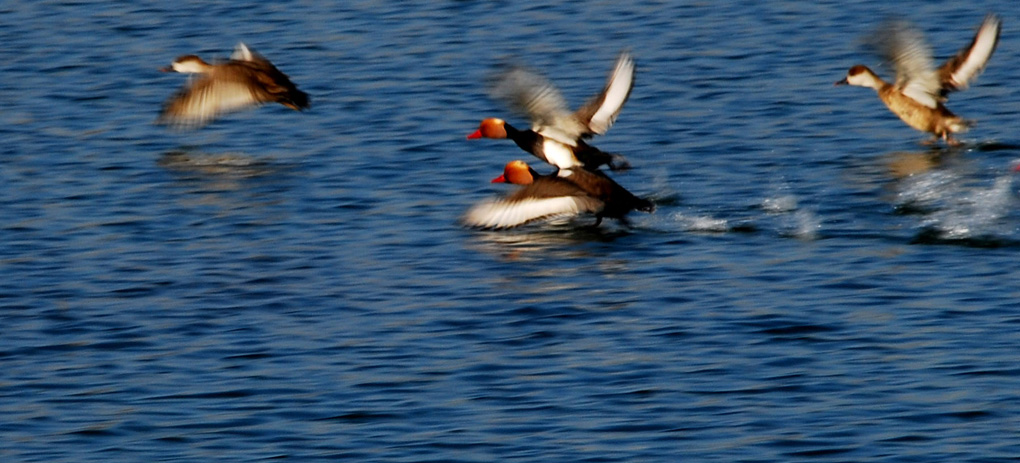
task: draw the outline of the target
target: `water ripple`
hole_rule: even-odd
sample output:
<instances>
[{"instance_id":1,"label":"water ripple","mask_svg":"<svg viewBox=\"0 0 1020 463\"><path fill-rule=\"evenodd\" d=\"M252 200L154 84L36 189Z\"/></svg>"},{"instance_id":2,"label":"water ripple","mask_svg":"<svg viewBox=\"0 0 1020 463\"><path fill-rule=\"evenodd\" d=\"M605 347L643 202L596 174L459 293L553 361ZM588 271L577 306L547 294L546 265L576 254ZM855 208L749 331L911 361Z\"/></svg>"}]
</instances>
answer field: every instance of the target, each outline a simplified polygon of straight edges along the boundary
<instances>
[{"instance_id":1,"label":"water ripple","mask_svg":"<svg viewBox=\"0 0 1020 463\"><path fill-rule=\"evenodd\" d=\"M1018 99L1008 84L1017 62L1009 28L982 79L950 102L954 111L980 121L958 149L927 148L867 90L832 88L850 64L879 62L858 42L880 17L905 13L930 32L940 57L966 42L983 13L969 4L781 3L746 4L465 2L320 4L285 2L249 4L10 3L1 9L0 182L7 186L0 200L0 321L2 461L93 462L104 461L516 461L1012 461L1020 451L1009 421L1017 412L1015 249L1020 241L1012 167L1020 155L1012 123ZM632 226L591 227L592 217L501 232L465 230L456 221L472 203L505 191L487 183L507 161L527 155L508 142L464 139L482 117L499 116L524 127L526 121L489 97L485 82L502 63L518 61L548 73L575 107L603 85L608 67L621 48L638 59L637 86L612 131L591 143L628 156L634 168L611 176L659 206L655 215L635 214ZM181 53L224 58L239 39L263 53L313 96L314 108L300 114L275 105L229 115L198 131L171 131L152 123L160 106L186 79L156 71ZM981 7L1002 14L1006 25L1018 23L1010 3L996 1Z\"/></svg>"}]
</instances>

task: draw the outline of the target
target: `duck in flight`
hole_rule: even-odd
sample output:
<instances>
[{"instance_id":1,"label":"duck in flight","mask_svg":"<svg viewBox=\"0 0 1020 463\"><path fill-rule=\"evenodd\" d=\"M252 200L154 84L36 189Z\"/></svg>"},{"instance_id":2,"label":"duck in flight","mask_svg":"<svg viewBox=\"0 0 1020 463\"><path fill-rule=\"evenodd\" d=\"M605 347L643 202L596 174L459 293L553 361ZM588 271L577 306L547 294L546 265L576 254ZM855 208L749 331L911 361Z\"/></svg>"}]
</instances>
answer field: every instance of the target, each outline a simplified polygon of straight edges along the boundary
<instances>
[{"instance_id":1,"label":"duck in flight","mask_svg":"<svg viewBox=\"0 0 1020 463\"><path fill-rule=\"evenodd\" d=\"M635 67L634 61L629 53L623 52L619 56L603 90L575 112L571 112L559 90L541 75L521 67L512 68L498 77L494 90L495 95L506 102L516 111L526 114L532 120L532 128L523 130L518 129L499 118L487 118L482 121L478 130L468 135L467 139L486 138L500 139L510 138L522 149L558 168L567 169L579 166L591 169L606 165L615 170L629 166L624 156L604 152L588 144L585 140L597 135L605 134L615 121L633 88Z\"/></svg>"},{"instance_id":2,"label":"duck in flight","mask_svg":"<svg viewBox=\"0 0 1020 463\"><path fill-rule=\"evenodd\" d=\"M176 72L200 75L165 102L157 122L180 127L198 127L225 113L275 102L298 111L309 108L309 97L292 83L287 75L278 70L270 61L250 49L243 43L239 43L228 61L211 64L194 55L186 55L176 58L171 65L160 70L167 72Z\"/></svg>"},{"instance_id":3,"label":"duck in flight","mask_svg":"<svg viewBox=\"0 0 1020 463\"><path fill-rule=\"evenodd\" d=\"M965 89L985 68L998 43L1002 23L996 15L987 15L971 42L938 68L935 67L931 49L917 29L904 22L890 23L880 30L877 39L884 56L895 67L896 79L894 83L885 82L866 66L856 65L850 68L845 78L835 85L852 85L875 89L879 97L891 111L907 124L915 129L933 134L936 142L940 138L949 145L959 144L951 135L967 130L972 123L957 116L946 108L945 103L950 92Z\"/></svg>"},{"instance_id":4,"label":"duck in flight","mask_svg":"<svg viewBox=\"0 0 1020 463\"><path fill-rule=\"evenodd\" d=\"M599 225L604 217L614 218L627 225L626 214L632 210L652 213L655 208L653 203L632 194L600 171L591 171L580 166L562 169L551 175L540 175L524 162L517 160L506 164L503 175L492 180L493 183L508 183L523 185L520 189L505 198L484 201L471 208L461 220L465 225L478 228L495 229L511 228L537 221L590 213L597 215L595 226Z\"/></svg>"}]
</instances>

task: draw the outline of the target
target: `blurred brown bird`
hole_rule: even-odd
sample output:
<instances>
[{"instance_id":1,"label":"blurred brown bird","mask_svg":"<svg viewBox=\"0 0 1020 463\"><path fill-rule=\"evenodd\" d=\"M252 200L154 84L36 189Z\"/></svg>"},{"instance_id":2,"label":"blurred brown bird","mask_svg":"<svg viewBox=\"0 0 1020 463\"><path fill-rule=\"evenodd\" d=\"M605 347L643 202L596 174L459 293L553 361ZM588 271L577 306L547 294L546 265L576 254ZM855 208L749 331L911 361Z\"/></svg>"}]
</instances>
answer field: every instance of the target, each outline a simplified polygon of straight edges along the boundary
<instances>
[{"instance_id":1,"label":"blurred brown bird","mask_svg":"<svg viewBox=\"0 0 1020 463\"><path fill-rule=\"evenodd\" d=\"M196 127L204 124L224 113L275 102L298 111L309 108L309 97L292 83L289 78L265 58L249 49L245 44L239 43L228 61L211 65L195 55L186 55L179 57L169 66L160 70L167 72L175 72L201 75L165 102L157 122L181 127Z\"/></svg>"}]
</instances>

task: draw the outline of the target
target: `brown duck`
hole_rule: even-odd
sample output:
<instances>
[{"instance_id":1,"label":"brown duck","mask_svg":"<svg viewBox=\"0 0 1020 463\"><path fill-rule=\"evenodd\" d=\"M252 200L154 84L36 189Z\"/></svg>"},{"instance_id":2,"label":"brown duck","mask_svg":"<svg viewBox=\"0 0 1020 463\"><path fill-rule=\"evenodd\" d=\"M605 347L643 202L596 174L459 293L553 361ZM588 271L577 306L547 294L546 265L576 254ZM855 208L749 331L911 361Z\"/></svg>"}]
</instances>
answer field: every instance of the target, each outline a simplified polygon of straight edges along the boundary
<instances>
[{"instance_id":1,"label":"brown duck","mask_svg":"<svg viewBox=\"0 0 1020 463\"><path fill-rule=\"evenodd\" d=\"M971 42L936 70L931 51L920 32L906 23L891 23L881 30L878 38L886 59L892 63L896 70L896 82L891 84L884 81L865 65L856 65L850 68L846 77L835 85L853 85L876 89L879 97L891 111L912 128L935 135L934 142L940 138L948 144L958 144L951 134L965 131L972 123L957 116L947 109L944 104L950 92L963 89L982 72L996 48L1002 23L996 15L987 15Z\"/></svg>"},{"instance_id":2,"label":"brown duck","mask_svg":"<svg viewBox=\"0 0 1020 463\"><path fill-rule=\"evenodd\" d=\"M224 113L275 102L298 111L309 108L309 96L297 88L286 75L277 69L270 61L249 49L245 44L239 43L229 60L221 63L211 64L194 55L185 55L177 58L169 67L163 68L163 72L176 72L202 75L169 99L164 105L157 122L178 126L193 127L202 125Z\"/></svg>"}]
</instances>

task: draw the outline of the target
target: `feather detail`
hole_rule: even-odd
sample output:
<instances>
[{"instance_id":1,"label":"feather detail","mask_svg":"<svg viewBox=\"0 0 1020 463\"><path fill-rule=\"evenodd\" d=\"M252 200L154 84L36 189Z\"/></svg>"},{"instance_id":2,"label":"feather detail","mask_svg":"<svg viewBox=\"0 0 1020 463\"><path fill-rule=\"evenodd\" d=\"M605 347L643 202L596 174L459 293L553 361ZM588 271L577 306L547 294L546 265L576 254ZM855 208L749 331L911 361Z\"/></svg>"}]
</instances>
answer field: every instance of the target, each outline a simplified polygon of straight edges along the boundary
<instances>
[{"instance_id":1,"label":"feather detail","mask_svg":"<svg viewBox=\"0 0 1020 463\"><path fill-rule=\"evenodd\" d=\"M941 89L941 85L934 67L931 48L920 31L907 22L900 21L885 24L879 31L877 36L882 46L882 53L886 60L892 64L896 72L895 87L908 97L929 108L935 108L938 104L939 93Z\"/></svg>"},{"instance_id":2,"label":"feather detail","mask_svg":"<svg viewBox=\"0 0 1020 463\"><path fill-rule=\"evenodd\" d=\"M634 84L635 63L629 53L622 53L619 57L613 70L609 76L605 87L602 92L578 110L574 115L580 120L586 123L588 130L587 136L605 134L615 121L629 97Z\"/></svg>"},{"instance_id":3,"label":"feather detail","mask_svg":"<svg viewBox=\"0 0 1020 463\"><path fill-rule=\"evenodd\" d=\"M465 215L462 220L465 225L478 228L499 229L516 227L537 221L572 216L587 212L596 212L602 209L603 204L594 198L582 196L561 196L559 197L535 198L521 199L517 200L509 199L484 201L471 208Z\"/></svg>"},{"instance_id":4,"label":"feather detail","mask_svg":"<svg viewBox=\"0 0 1020 463\"><path fill-rule=\"evenodd\" d=\"M984 69L997 46L1001 29L1001 22L997 16L990 14L985 18L970 44L961 49L958 53L946 61L938 70L943 94L953 91L966 89L971 81L975 79Z\"/></svg>"}]
</instances>

